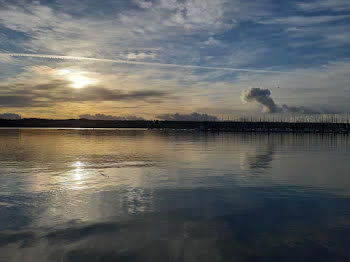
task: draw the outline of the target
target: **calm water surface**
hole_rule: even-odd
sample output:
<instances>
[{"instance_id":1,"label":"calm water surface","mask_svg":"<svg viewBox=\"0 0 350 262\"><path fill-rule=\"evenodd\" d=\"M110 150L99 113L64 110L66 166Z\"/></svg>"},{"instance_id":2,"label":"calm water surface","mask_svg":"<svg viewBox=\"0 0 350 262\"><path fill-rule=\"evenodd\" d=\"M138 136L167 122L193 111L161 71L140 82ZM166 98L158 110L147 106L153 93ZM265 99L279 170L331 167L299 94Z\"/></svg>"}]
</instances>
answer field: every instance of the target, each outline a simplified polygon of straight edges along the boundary
<instances>
[{"instance_id":1,"label":"calm water surface","mask_svg":"<svg viewBox=\"0 0 350 262\"><path fill-rule=\"evenodd\" d=\"M218 134L181 131L62 129L0 129L0 261L220 261L350 261L350 137L341 135L251 134L230 133Z\"/></svg>"}]
</instances>

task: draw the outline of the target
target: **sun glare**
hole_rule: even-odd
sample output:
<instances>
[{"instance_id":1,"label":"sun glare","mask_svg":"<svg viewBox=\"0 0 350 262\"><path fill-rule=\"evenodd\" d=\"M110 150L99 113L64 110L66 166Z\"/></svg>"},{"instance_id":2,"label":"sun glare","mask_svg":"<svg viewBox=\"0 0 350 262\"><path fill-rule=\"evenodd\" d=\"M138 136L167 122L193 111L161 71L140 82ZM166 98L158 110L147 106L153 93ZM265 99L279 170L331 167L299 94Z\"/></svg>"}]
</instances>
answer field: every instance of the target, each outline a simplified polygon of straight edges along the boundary
<instances>
[{"instance_id":1,"label":"sun glare","mask_svg":"<svg viewBox=\"0 0 350 262\"><path fill-rule=\"evenodd\" d=\"M70 78L70 79L73 83L73 87L76 88L82 88L86 86L87 85L92 83L91 79L87 77L80 74L73 74Z\"/></svg>"},{"instance_id":2,"label":"sun glare","mask_svg":"<svg viewBox=\"0 0 350 262\"><path fill-rule=\"evenodd\" d=\"M95 81L97 80L86 76L85 73L87 72L75 72L71 70L67 69L61 69L56 71L57 72L56 74L70 81L71 81L71 87L76 88L83 88L90 84L97 82Z\"/></svg>"}]
</instances>

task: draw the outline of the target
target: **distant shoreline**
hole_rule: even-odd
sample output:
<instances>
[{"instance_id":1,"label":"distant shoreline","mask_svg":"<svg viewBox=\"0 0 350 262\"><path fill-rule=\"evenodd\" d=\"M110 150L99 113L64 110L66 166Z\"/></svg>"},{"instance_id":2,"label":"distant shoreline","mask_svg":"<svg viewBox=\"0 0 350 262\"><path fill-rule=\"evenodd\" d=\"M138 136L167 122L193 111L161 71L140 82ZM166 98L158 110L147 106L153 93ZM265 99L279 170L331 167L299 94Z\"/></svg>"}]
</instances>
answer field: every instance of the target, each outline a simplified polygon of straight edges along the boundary
<instances>
[{"instance_id":1,"label":"distant shoreline","mask_svg":"<svg viewBox=\"0 0 350 262\"><path fill-rule=\"evenodd\" d=\"M10 120L0 119L0 127L5 128L7 127L12 128L82 128L131 128L154 129L179 129L205 131L220 132L277 132L300 133L339 133L350 134L350 123L329 123L319 122L315 123L305 122L260 122L238 121L220 121L216 122L196 121L164 121L156 120L152 121L144 120L99 120L77 119L57 120L41 119L37 119L29 118L31 119Z\"/></svg>"}]
</instances>

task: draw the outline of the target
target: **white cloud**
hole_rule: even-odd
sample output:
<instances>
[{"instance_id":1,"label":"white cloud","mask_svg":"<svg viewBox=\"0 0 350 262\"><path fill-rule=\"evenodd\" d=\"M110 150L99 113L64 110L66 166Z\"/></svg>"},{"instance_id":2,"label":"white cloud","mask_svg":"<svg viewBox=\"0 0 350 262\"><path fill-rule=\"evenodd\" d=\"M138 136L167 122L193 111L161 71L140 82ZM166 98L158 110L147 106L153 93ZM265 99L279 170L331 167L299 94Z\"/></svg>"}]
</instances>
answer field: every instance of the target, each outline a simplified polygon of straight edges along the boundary
<instances>
[{"instance_id":1,"label":"white cloud","mask_svg":"<svg viewBox=\"0 0 350 262\"><path fill-rule=\"evenodd\" d=\"M0 7L0 24L7 28L23 33L27 37L13 42L18 51L30 53L43 53L61 55L103 57L121 59L125 58L132 59L158 58L156 60L168 62L168 58L172 59L171 63L179 63L179 61L184 64L197 63L200 56L199 50L205 39L206 44L216 44L220 43L214 37L216 33L220 33L235 26L238 20L248 17L253 13L260 13L254 9L254 5L243 3L237 0L161 0L151 1L135 0L140 8L133 9L127 8L118 9L118 13L114 15L103 15L97 11L92 15L75 16L63 11L70 9L62 2L62 8L54 9L37 2L18 5L5 3ZM85 10L75 5L75 13L82 14ZM235 65L239 64L236 59Z\"/></svg>"},{"instance_id":2,"label":"white cloud","mask_svg":"<svg viewBox=\"0 0 350 262\"><path fill-rule=\"evenodd\" d=\"M289 34L289 36L297 38L300 41L292 42L291 41L290 45L295 47L309 45L314 45L330 47L335 47L342 46L346 45L350 43L350 34L346 33L349 27L342 25L333 26L325 25L322 26L316 26L296 27L292 27L285 29ZM305 39L304 41L302 38L307 38L308 37L317 37L317 40L313 40L309 41Z\"/></svg>"},{"instance_id":3,"label":"white cloud","mask_svg":"<svg viewBox=\"0 0 350 262\"><path fill-rule=\"evenodd\" d=\"M285 24L297 26L307 26L320 24L324 23L333 22L350 18L350 15L334 15L332 16L301 16L283 17L266 20L259 21L260 23L265 24Z\"/></svg>"},{"instance_id":4,"label":"white cloud","mask_svg":"<svg viewBox=\"0 0 350 262\"><path fill-rule=\"evenodd\" d=\"M299 3L297 5L301 10L309 12L322 11L328 10L337 11L349 11L350 9L350 1L346 0L317 0L315 1L314 1Z\"/></svg>"},{"instance_id":5,"label":"white cloud","mask_svg":"<svg viewBox=\"0 0 350 262\"><path fill-rule=\"evenodd\" d=\"M323 46L332 47L345 45L350 43L350 35L347 33L348 27L343 21L350 19L350 15L325 15L321 16L300 16L280 17L260 20L259 23L267 25L280 26L287 32L289 37L294 37L296 42L290 42L289 45L296 48L298 47L317 44L319 46ZM332 23L337 22L338 24L329 25ZM307 39L313 37L312 41Z\"/></svg>"},{"instance_id":6,"label":"white cloud","mask_svg":"<svg viewBox=\"0 0 350 262\"><path fill-rule=\"evenodd\" d=\"M188 0L184 1L166 0L160 0L155 2L141 1L137 2L142 9L123 9L115 15L101 15L97 13L93 16L76 16L63 12L68 8L53 9L38 2L30 3L24 3L20 5L10 4L2 4L0 11L0 24L9 29L24 33L27 38L14 42L17 48L23 52L35 52L82 56L94 56L122 58L128 53L135 53L135 56L130 54L130 58L141 59L146 58L145 54L150 55L147 50L156 49L151 56L158 55L159 50L166 48L164 55L176 57L177 54L182 52L180 45L184 36L191 36L201 38L207 37L230 28L235 25L233 21L236 15L238 16L238 1L222 0ZM195 56L194 51L184 57ZM77 9L76 13L84 11Z\"/></svg>"},{"instance_id":7,"label":"white cloud","mask_svg":"<svg viewBox=\"0 0 350 262\"><path fill-rule=\"evenodd\" d=\"M238 1L218 0L186 0L182 1L176 0L160 0L152 4L146 1L137 1L140 7L153 10L154 14L158 13L169 13L168 19L164 23L165 25L172 26L181 26L187 29L211 29L215 30L230 27L234 25L233 20L225 20L225 13L234 11L235 5L239 3Z\"/></svg>"},{"instance_id":8,"label":"white cloud","mask_svg":"<svg viewBox=\"0 0 350 262\"><path fill-rule=\"evenodd\" d=\"M155 56L155 54L151 53L145 53L141 52L139 53L129 53L126 55L126 59L136 60L141 59L141 60L147 58L154 58Z\"/></svg>"},{"instance_id":9,"label":"white cloud","mask_svg":"<svg viewBox=\"0 0 350 262\"><path fill-rule=\"evenodd\" d=\"M214 38L210 36L204 43L206 45L212 46L219 45L220 43L220 41L215 39Z\"/></svg>"}]
</instances>

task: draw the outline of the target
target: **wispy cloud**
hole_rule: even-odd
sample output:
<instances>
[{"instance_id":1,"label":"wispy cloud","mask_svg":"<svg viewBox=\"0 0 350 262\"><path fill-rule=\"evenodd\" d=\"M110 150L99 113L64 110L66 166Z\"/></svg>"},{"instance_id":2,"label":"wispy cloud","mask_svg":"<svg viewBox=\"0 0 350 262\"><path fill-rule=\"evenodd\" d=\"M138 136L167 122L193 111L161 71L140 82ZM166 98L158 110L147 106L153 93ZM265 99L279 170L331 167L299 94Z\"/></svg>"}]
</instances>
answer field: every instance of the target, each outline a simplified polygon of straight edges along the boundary
<instances>
[{"instance_id":1,"label":"wispy cloud","mask_svg":"<svg viewBox=\"0 0 350 262\"><path fill-rule=\"evenodd\" d=\"M350 2L347 0L316 0L312 1L304 2L297 4L300 9L304 11L312 12L329 10L341 12L348 11L350 10Z\"/></svg>"},{"instance_id":2,"label":"wispy cloud","mask_svg":"<svg viewBox=\"0 0 350 262\"><path fill-rule=\"evenodd\" d=\"M265 20L260 21L260 23L267 24L284 24L296 26L308 26L320 24L325 23L333 22L350 18L350 15L330 15L324 16L326 15L322 16L300 16L282 17Z\"/></svg>"},{"instance_id":3,"label":"wispy cloud","mask_svg":"<svg viewBox=\"0 0 350 262\"><path fill-rule=\"evenodd\" d=\"M171 64L152 62L147 62L133 61L117 59L108 59L98 58L86 57L70 56L54 55L36 54L14 53L0 53L0 56L9 57L24 57L43 58L52 59L71 60L75 60L90 61L97 62L116 63L123 64L146 65L168 67L180 68L197 69L213 70L232 71L234 72L239 71L245 72L264 73L270 73L289 74L289 72L282 71L266 70L262 70L243 68L216 67L212 66L205 66L189 65ZM302 75L302 72L298 73Z\"/></svg>"},{"instance_id":4,"label":"wispy cloud","mask_svg":"<svg viewBox=\"0 0 350 262\"><path fill-rule=\"evenodd\" d=\"M296 48L317 44L317 48L333 46L344 47L349 43L349 34L347 34L347 25L350 20L350 14L338 15L340 14L330 14L328 15L311 15L276 17L263 19L258 22L260 23L269 26L279 27L286 32L286 34L294 40L288 44Z\"/></svg>"},{"instance_id":5,"label":"wispy cloud","mask_svg":"<svg viewBox=\"0 0 350 262\"><path fill-rule=\"evenodd\" d=\"M136 60L141 59L141 60L147 58L155 58L155 54L151 53L138 52L136 53L129 53L126 55L126 59Z\"/></svg>"},{"instance_id":6,"label":"wispy cloud","mask_svg":"<svg viewBox=\"0 0 350 262\"><path fill-rule=\"evenodd\" d=\"M137 1L142 8L155 10L158 15L163 12L168 13L168 19L163 23L167 26L181 26L189 30L204 29L219 30L224 28L226 29L234 26L234 22L225 19L225 13L231 11L235 11L234 4L240 4L236 1L230 2L234 5L229 5L230 1L224 0L189 0L185 1L167 0L160 0L152 3L148 1Z\"/></svg>"}]
</instances>

